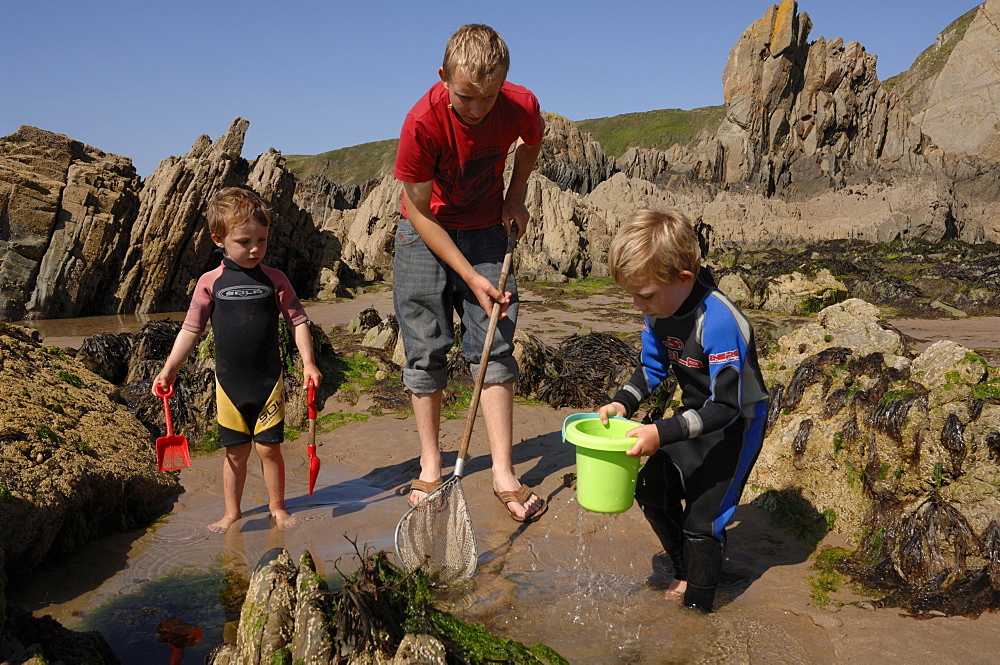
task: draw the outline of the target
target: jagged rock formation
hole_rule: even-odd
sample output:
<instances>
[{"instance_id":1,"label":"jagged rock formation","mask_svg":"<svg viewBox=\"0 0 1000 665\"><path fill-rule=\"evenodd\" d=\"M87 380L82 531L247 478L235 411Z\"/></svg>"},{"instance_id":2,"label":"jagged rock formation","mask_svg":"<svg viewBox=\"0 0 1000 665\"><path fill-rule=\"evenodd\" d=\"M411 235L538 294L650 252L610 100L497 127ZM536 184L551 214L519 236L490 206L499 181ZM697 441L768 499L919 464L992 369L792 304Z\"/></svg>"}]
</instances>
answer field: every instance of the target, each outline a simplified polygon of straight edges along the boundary
<instances>
[{"instance_id":1,"label":"jagged rock formation","mask_svg":"<svg viewBox=\"0 0 1000 665\"><path fill-rule=\"evenodd\" d=\"M0 140L0 281L0 320L67 317L117 313L176 311L185 309L196 278L218 262L203 215L208 201L218 190L230 185L251 187L270 203L276 215L268 261L281 266L303 296L316 293L315 267L322 253L319 233L310 215L293 201L296 183L279 152L270 150L251 165L240 156L248 121L238 118L214 146L208 136L200 136L187 156L164 159L155 172L142 183L128 158L107 154L64 136L27 126Z\"/></svg>"},{"instance_id":2,"label":"jagged rock formation","mask_svg":"<svg viewBox=\"0 0 1000 665\"><path fill-rule=\"evenodd\" d=\"M120 274L107 267L119 265L129 242L129 231L138 211L140 181L130 159L106 153L65 136L23 125L17 132L0 139L0 320L81 316L115 311L114 290Z\"/></svg>"},{"instance_id":3,"label":"jagged rock formation","mask_svg":"<svg viewBox=\"0 0 1000 665\"><path fill-rule=\"evenodd\" d=\"M267 263L281 266L298 290L313 283L311 268L319 249L319 236L310 216L293 203L294 177L286 171L280 154L272 150L260 157L252 166L240 156L249 122L238 117L213 146L208 136L202 135L185 157L172 157L163 161L144 183L139 214L133 229L131 245L123 263L123 276L118 289L120 311L139 312L179 311L185 309L198 276L219 263L216 248L210 237L204 214L206 204L218 191L229 186L247 186L256 191L272 205L275 215Z\"/></svg>"},{"instance_id":4,"label":"jagged rock formation","mask_svg":"<svg viewBox=\"0 0 1000 665\"><path fill-rule=\"evenodd\" d=\"M118 289L122 312L180 311L185 309L195 282L199 276L215 263L213 259L214 248L204 217L204 206L211 196L223 188L244 183L249 173L249 164L240 156L245 132L250 123L238 118L214 146L207 135L200 136L186 156L166 158L145 181L141 196L141 210L133 228L131 245L122 265L123 276Z\"/></svg>"},{"instance_id":5,"label":"jagged rock formation","mask_svg":"<svg viewBox=\"0 0 1000 665\"><path fill-rule=\"evenodd\" d=\"M561 189L586 194L617 171L615 160L605 155L600 145L587 134L580 131L574 123L563 117L552 113L543 113L546 126L541 152L538 159L536 171L552 181Z\"/></svg>"},{"instance_id":6,"label":"jagged rock formation","mask_svg":"<svg viewBox=\"0 0 1000 665\"><path fill-rule=\"evenodd\" d=\"M363 187L358 185L343 185L332 182L321 176L313 174L298 182L295 192L295 201L298 206L312 215L317 224L322 224L327 214L333 210L355 209L378 181L370 183Z\"/></svg>"},{"instance_id":7,"label":"jagged rock formation","mask_svg":"<svg viewBox=\"0 0 1000 665\"><path fill-rule=\"evenodd\" d=\"M930 143L910 121L898 101L877 82L874 57L855 41L844 44L842 39L807 41L812 24L806 13L797 13L795 0L784 0L745 31L730 54L723 76L727 115L716 135L724 150L722 176L724 183L746 182L768 195L779 191L807 196L845 183L853 170L899 165L916 174L927 168L923 155Z\"/></svg>"}]
</instances>

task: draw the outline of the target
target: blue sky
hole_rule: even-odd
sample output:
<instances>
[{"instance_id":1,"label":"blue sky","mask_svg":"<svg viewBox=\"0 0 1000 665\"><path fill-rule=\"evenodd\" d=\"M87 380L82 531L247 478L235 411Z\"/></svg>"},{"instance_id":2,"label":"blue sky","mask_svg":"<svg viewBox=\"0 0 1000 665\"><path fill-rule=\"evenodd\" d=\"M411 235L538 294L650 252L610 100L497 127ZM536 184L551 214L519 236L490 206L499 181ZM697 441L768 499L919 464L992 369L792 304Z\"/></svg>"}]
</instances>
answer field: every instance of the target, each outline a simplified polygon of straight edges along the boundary
<instances>
[{"instance_id":1,"label":"blue sky","mask_svg":"<svg viewBox=\"0 0 1000 665\"><path fill-rule=\"evenodd\" d=\"M285 154L313 154L370 141L395 138L407 110L435 80L447 38L460 24L487 22L502 34L513 53L509 80L531 88L539 98L543 109L577 120L665 108L692 108L723 103L721 76L729 52L744 29L764 14L771 2L750 0L613 0L465 2L408 1L190 0L10 0L4 9L4 53L0 62L0 135L11 133L22 123L61 133L100 149L131 157L142 177L150 174L162 158L186 153L201 133L217 139L238 115L250 120L243 156L252 159L272 146ZM947 24L979 3L974 0L799 0L799 11L809 13L814 26L810 36L858 41L877 57L881 80L905 70Z\"/></svg>"}]
</instances>

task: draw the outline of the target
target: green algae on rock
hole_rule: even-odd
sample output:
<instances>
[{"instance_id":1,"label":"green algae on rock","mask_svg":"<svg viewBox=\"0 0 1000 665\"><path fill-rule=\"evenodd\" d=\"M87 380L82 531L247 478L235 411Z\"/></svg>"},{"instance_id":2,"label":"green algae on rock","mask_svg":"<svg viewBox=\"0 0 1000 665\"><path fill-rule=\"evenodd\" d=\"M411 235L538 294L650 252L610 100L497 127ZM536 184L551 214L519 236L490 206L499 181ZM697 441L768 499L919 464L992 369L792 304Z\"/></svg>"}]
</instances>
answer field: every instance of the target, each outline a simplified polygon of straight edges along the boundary
<instances>
[{"instance_id":1,"label":"green algae on rock","mask_svg":"<svg viewBox=\"0 0 1000 665\"><path fill-rule=\"evenodd\" d=\"M434 607L429 582L420 568L408 574L391 563L384 552L357 554L358 570L345 576L340 587L332 592L317 573L310 552L304 552L297 566L283 547L266 551L254 571L243 607L236 643L217 646L209 656L208 665L261 665L277 662L318 662L340 664L360 662L389 663L395 654L420 652L420 660L407 662L516 663L543 665L569 665L567 661L546 645L527 646L519 642L492 635L481 624L469 623Z\"/></svg>"}]
</instances>

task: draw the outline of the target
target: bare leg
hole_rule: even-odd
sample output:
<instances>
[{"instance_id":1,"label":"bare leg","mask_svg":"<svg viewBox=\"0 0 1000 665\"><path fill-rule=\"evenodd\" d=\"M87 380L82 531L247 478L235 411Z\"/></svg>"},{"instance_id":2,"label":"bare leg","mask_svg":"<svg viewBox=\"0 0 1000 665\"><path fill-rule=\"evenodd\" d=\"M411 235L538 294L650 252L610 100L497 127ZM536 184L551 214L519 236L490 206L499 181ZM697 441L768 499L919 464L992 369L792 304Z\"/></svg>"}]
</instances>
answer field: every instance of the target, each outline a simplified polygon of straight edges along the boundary
<instances>
[{"instance_id":1,"label":"bare leg","mask_svg":"<svg viewBox=\"0 0 1000 665\"><path fill-rule=\"evenodd\" d=\"M247 461L252 447L248 444L226 447L226 456L223 462L223 487L225 507L225 513L221 519L209 525L208 529L216 533L225 534L232 524L241 519L242 515L240 506L247 473Z\"/></svg>"},{"instance_id":2,"label":"bare leg","mask_svg":"<svg viewBox=\"0 0 1000 665\"><path fill-rule=\"evenodd\" d=\"M284 498L285 482L285 469L280 444L267 444L255 443L256 449L261 461L261 469L269 499L269 511L278 529L285 529L297 526L300 521L287 511Z\"/></svg>"},{"instance_id":3,"label":"bare leg","mask_svg":"<svg viewBox=\"0 0 1000 665\"><path fill-rule=\"evenodd\" d=\"M513 432L512 416L513 412L513 383L484 384L481 400L484 419L490 444L492 460L493 486L495 491L516 491L521 485L520 480L515 476L512 458ZM507 503L508 508L523 519L534 514L544 506L544 501L534 493L525 504L514 501Z\"/></svg>"},{"instance_id":4,"label":"bare leg","mask_svg":"<svg viewBox=\"0 0 1000 665\"><path fill-rule=\"evenodd\" d=\"M420 456L421 471L418 479L431 482L442 478L442 458L439 446L439 437L442 397L442 390L431 393L411 393L411 402L413 407L421 449ZM426 493L419 490L410 490L409 502L412 506L426 497Z\"/></svg>"}]
</instances>

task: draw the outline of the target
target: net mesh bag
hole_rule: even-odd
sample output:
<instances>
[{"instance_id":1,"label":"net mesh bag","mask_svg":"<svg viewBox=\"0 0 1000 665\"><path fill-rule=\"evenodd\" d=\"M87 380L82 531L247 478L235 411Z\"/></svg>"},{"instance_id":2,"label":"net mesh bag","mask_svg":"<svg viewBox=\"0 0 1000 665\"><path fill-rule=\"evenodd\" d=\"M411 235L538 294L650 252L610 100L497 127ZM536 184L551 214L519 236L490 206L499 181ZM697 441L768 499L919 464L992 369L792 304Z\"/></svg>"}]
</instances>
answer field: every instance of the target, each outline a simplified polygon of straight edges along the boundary
<instances>
[{"instance_id":1,"label":"net mesh bag","mask_svg":"<svg viewBox=\"0 0 1000 665\"><path fill-rule=\"evenodd\" d=\"M447 586L471 578L475 572L477 563L477 547L470 514L461 483L458 478L454 478L437 489L406 513L400 521L396 530L396 553L404 568L409 572L422 565L431 583L436 586Z\"/></svg>"}]
</instances>

